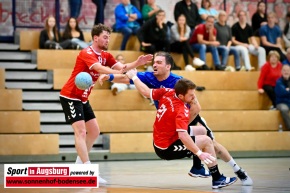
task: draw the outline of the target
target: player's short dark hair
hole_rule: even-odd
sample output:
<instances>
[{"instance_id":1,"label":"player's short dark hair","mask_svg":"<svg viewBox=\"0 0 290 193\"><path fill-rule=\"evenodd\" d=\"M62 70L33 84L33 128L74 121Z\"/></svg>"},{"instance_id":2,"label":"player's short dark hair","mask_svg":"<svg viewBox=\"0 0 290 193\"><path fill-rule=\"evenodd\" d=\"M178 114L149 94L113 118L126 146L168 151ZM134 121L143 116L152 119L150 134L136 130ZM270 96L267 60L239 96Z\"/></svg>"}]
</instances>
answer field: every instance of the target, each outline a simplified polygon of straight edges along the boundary
<instances>
[{"instance_id":1,"label":"player's short dark hair","mask_svg":"<svg viewBox=\"0 0 290 193\"><path fill-rule=\"evenodd\" d=\"M95 25L92 29L91 34L92 38L96 35L98 36L104 31L108 32L110 34L112 31L113 30L109 27L105 25L100 23L100 24Z\"/></svg>"},{"instance_id":2,"label":"player's short dark hair","mask_svg":"<svg viewBox=\"0 0 290 193\"><path fill-rule=\"evenodd\" d=\"M177 97L179 94L184 95L188 92L188 90L197 88L196 87L196 85L190 80L183 78L181 79L179 79L176 83L174 87Z\"/></svg>"},{"instance_id":3,"label":"player's short dark hair","mask_svg":"<svg viewBox=\"0 0 290 193\"><path fill-rule=\"evenodd\" d=\"M158 52L157 53L156 51L155 56L161 56L165 57L165 60L166 64L171 66L171 69L174 65L174 61L172 57L168 52L160 51Z\"/></svg>"}]
</instances>

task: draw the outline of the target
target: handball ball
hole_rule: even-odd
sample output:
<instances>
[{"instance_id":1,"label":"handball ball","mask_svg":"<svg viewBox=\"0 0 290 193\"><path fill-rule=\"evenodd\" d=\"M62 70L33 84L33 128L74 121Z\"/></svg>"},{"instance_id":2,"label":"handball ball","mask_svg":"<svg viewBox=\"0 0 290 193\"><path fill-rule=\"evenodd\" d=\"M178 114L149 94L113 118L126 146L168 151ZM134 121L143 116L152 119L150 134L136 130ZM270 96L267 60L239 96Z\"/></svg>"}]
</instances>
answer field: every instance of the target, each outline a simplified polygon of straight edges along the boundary
<instances>
[{"instance_id":1,"label":"handball ball","mask_svg":"<svg viewBox=\"0 0 290 193\"><path fill-rule=\"evenodd\" d=\"M75 83L78 89L79 88L81 90L85 90L89 88L93 83L92 78L90 74L86 72L81 72L78 74L77 75L75 79Z\"/></svg>"}]
</instances>

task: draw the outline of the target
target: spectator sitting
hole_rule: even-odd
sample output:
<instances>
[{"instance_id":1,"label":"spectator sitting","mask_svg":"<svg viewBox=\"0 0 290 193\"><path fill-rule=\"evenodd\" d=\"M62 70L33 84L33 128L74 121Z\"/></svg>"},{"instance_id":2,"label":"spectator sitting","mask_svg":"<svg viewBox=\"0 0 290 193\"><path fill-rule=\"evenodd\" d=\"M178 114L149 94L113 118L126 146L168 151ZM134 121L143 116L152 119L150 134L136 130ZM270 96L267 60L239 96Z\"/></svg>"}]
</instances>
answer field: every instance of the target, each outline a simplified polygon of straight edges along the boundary
<instances>
[{"instance_id":1,"label":"spectator sitting","mask_svg":"<svg viewBox=\"0 0 290 193\"><path fill-rule=\"evenodd\" d=\"M187 24L191 29L191 31L199 24L201 23L201 18L198 12L198 8L196 4L190 0L181 0L175 4L174 11L174 17L176 22L179 16L179 15L184 14L186 18Z\"/></svg>"},{"instance_id":2,"label":"spectator sitting","mask_svg":"<svg viewBox=\"0 0 290 193\"><path fill-rule=\"evenodd\" d=\"M260 0L257 5L257 9L255 13L253 14L252 19L252 24L253 32L255 36L259 36L259 31L260 27L266 25L267 23L267 22L266 5L264 1Z\"/></svg>"},{"instance_id":3,"label":"spectator sitting","mask_svg":"<svg viewBox=\"0 0 290 193\"><path fill-rule=\"evenodd\" d=\"M290 48L288 48L286 52L286 59L282 61L282 64L286 64L290 65Z\"/></svg>"},{"instance_id":4,"label":"spectator sitting","mask_svg":"<svg viewBox=\"0 0 290 193\"><path fill-rule=\"evenodd\" d=\"M250 62L249 53L258 56L258 62L259 70L266 62L266 54L265 49L259 46L253 34L253 31L250 25L246 23L246 15L245 11L241 11L238 13L238 17L239 21L235 23L232 27L232 41L236 46L240 53L245 66L246 70L251 70L252 66Z\"/></svg>"},{"instance_id":5,"label":"spectator sitting","mask_svg":"<svg viewBox=\"0 0 290 193\"><path fill-rule=\"evenodd\" d=\"M156 13L156 17L150 19L146 22L143 25L138 31L137 36L140 42L141 46L141 51L145 51L144 52L153 54L158 51L164 51L168 52L169 50L170 43L169 42L168 32L168 28L166 24L164 23L165 21L165 12L164 10L160 10Z\"/></svg>"},{"instance_id":6,"label":"spectator sitting","mask_svg":"<svg viewBox=\"0 0 290 193\"><path fill-rule=\"evenodd\" d=\"M170 45L170 50L173 52L183 53L183 57L185 64L186 65L185 70L191 71L195 70L189 62L188 57L189 54L193 59L193 64L197 66L201 66L205 64L205 62L194 56L193 50L192 49L189 43L190 32L190 28L186 23L186 19L185 17L182 13L178 18L177 23L171 27L171 39L172 43Z\"/></svg>"},{"instance_id":7,"label":"spectator sitting","mask_svg":"<svg viewBox=\"0 0 290 193\"><path fill-rule=\"evenodd\" d=\"M213 5L211 4L210 0L202 0L201 3L201 7L198 12L201 17L202 21L202 23L205 23L206 18L210 15L214 17L216 21L218 18L218 11L215 9L210 7Z\"/></svg>"},{"instance_id":8,"label":"spectator sitting","mask_svg":"<svg viewBox=\"0 0 290 193\"><path fill-rule=\"evenodd\" d=\"M56 21L54 17L53 16L49 16L46 21L45 24L45 28L41 31L39 39L39 47L42 49L72 49L73 47L71 40L68 40L62 41L60 34L56 26Z\"/></svg>"},{"instance_id":9,"label":"spectator sitting","mask_svg":"<svg viewBox=\"0 0 290 193\"><path fill-rule=\"evenodd\" d=\"M115 29L123 34L123 39L122 41L120 50L125 50L127 42L132 34L136 34L140 26L139 22L137 20L142 18L140 11L134 6L130 4L130 0L122 0L120 4L115 8L115 14L116 22Z\"/></svg>"},{"instance_id":10,"label":"spectator sitting","mask_svg":"<svg viewBox=\"0 0 290 193\"><path fill-rule=\"evenodd\" d=\"M133 84L116 83L113 83L111 87L111 90L113 95L117 95L117 93L121 92L128 89L136 89L135 85ZM125 64L125 60L123 55L122 54L118 54L115 58L117 62L119 62L123 64Z\"/></svg>"},{"instance_id":11,"label":"spectator sitting","mask_svg":"<svg viewBox=\"0 0 290 193\"><path fill-rule=\"evenodd\" d=\"M232 46L232 40L231 42L232 37L231 28L226 24L227 16L226 12L224 11L220 11L218 17L218 22L215 23L215 27L217 31L217 35L216 38L220 43L220 44L217 48L220 55L221 53L221 64L222 66L226 66L228 62L228 56L231 54L235 55L234 56L235 67L238 72L241 68L239 51L238 50L235 46ZM226 70L232 71L229 65L228 67L227 65Z\"/></svg>"},{"instance_id":12,"label":"spectator sitting","mask_svg":"<svg viewBox=\"0 0 290 193\"><path fill-rule=\"evenodd\" d=\"M261 40L261 46L265 48L267 55L271 50L275 50L279 53L280 57L280 61L286 60L285 59L286 57L284 53L286 53L282 45L281 40L282 33L280 28L277 24L276 26L276 14L273 12L272 12L267 15L267 25L262 26L259 31L260 36Z\"/></svg>"},{"instance_id":13,"label":"spectator sitting","mask_svg":"<svg viewBox=\"0 0 290 193\"><path fill-rule=\"evenodd\" d=\"M281 73L282 65L280 61L279 60L279 53L276 51L274 50L269 52L269 61L267 62L262 66L260 74L257 85L258 85L258 91L260 94L266 93L270 99L272 103L272 105L270 109L274 109L276 108L276 104L275 89L276 81L281 77Z\"/></svg>"},{"instance_id":14,"label":"spectator sitting","mask_svg":"<svg viewBox=\"0 0 290 193\"><path fill-rule=\"evenodd\" d=\"M212 53L213 60L215 67L216 70L224 70L225 68L226 67L222 66L220 60L217 48L220 44L216 39L216 35L217 33L215 27L214 29L214 24L215 18L212 16L208 16L205 24L199 24L194 31L190 39L190 43L193 50L194 51L199 52L199 56L202 61L206 61L206 52L208 51ZM204 69L205 70L209 70L208 69L207 65L203 65Z\"/></svg>"},{"instance_id":15,"label":"spectator sitting","mask_svg":"<svg viewBox=\"0 0 290 193\"><path fill-rule=\"evenodd\" d=\"M276 103L277 108L280 112L286 126L287 130L290 130L290 118L289 114L290 104L290 66L288 65L283 65L282 70L282 77L278 79L275 87Z\"/></svg>"},{"instance_id":16,"label":"spectator sitting","mask_svg":"<svg viewBox=\"0 0 290 193\"><path fill-rule=\"evenodd\" d=\"M142 8L142 15L143 19L145 22L149 20L151 18L157 15L155 14L161 9L160 6L156 5L155 0L147 0L147 4L145 4Z\"/></svg>"},{"instance_id":17,"label":"spectator sitting","mask_svg":"<svg viewBox=\"0 0 290 193\"><path fill-rule=\"evenodd\" d=\"M86 43L84 40L84 36L82 31L79 27L78 22L75 18L71 17L68 21L67 23L62 37L63 37L64 40L66 40L68 39L75 43L77 46L77 48L81 49L85 48L89 46L89 43Z\"/></svg>"},{"instance_id":18,"label":"spectator sitting","mask_svg":"<svg viewBox=\"0 0 290 193\"><path fill-rule=\"evenodd\" d=\"M290 46L290 12L288 12L286 16L286 24L284 28L283 35L283 39L285 43L286 48L289 48Z\"/></svg>"}]
</instances>

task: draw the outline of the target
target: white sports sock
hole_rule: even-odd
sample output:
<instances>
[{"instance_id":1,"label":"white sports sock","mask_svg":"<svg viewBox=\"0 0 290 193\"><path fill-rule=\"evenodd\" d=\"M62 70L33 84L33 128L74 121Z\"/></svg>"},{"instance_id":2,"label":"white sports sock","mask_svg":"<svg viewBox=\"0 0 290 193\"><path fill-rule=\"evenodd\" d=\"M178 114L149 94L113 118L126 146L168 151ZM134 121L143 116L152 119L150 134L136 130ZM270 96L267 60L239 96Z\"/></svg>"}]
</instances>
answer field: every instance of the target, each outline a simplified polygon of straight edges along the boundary
<instances>
[{"instance_id":1,"label":"white sports sock","mask_svg":"<svg viewBox=\"0 0 290 193\"><path fill-rule=\"evenodd\" d=\"M92 162L88 161L83 164L92 164L90 163Z\"/></svg>"},{"instance_id":2,"label":"white sports sock","mask_svg":"<svg viewBox=\"0 0 290 193\"><path fill-rule=\"evenodd\" d=\"M232 157L231 160L228 162L227 163L231 166L233 167L234 172L238 172L236 171L240 170L240 168L236 163Z\"/></svg>"},{"instance_id":3,"label":"white sports sock","mask_svg":"<svg viewBox=\"0 0 290 193\"><path fill-rule=\"evenodd\" d=\"M75 163L76 164L83 164L83 163L80 157L78 155Z\"/></svg>"}]
</instances>

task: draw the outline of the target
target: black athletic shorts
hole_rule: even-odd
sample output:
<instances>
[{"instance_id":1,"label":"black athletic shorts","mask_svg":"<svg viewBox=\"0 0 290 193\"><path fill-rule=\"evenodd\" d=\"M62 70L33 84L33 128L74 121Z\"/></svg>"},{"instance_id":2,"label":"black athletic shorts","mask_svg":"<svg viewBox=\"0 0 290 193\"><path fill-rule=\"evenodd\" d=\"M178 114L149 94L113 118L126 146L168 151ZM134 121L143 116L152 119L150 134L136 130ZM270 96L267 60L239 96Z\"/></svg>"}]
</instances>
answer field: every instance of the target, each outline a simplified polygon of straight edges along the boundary
<instances>
[{"instance_id":1,"label":"black athletic shorts","mask_svg":"<svg viewBox=\"0 0 290 193\"><path fill-rule=\"evenodd\" d=\"M95 118L95 116L91 106L88 101L85 103L82 102L77 100L71 100L60 96L60 100L65 116L66 122L72 124L77 121L83 120L86 122L90 120Z\"/></svg>"},{"instance_id":2,"label":"black athletic shorts","mask_svg":"<svg viewBox=\"0 0 290 193\"><path fill-rule=\"evenodd\" d=\"M206 128L207 132L207 136L211 138L213 141L214 137L212 130L207 126L207 124L201 119L200 115L197 115L195 119L188 125L188 133L190 130L190 126L195 126L199 123Z\"/></svg>"},{"instance_id":3,"label":"black athletic shorts","mask_svg":"<svg viewBox=\"0 0 290 193\"><path fill-rule=\"evenodd\" d=\"M170 160L181 159L186 157L190 157L194 154L189 150L187 149L180 139L178 139L166 149L164 149L164 150L157 147L153 144L156 154L162 159L166 160ZM193 136L189 136L191 137L193 141L195 141L195 137Z\"/></svg>"}]
</instances>

